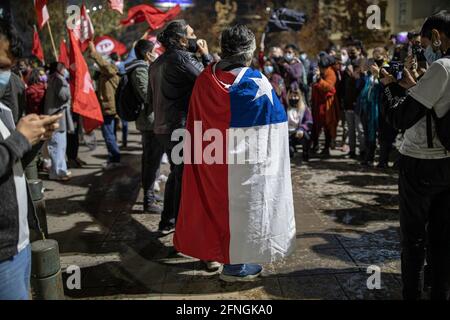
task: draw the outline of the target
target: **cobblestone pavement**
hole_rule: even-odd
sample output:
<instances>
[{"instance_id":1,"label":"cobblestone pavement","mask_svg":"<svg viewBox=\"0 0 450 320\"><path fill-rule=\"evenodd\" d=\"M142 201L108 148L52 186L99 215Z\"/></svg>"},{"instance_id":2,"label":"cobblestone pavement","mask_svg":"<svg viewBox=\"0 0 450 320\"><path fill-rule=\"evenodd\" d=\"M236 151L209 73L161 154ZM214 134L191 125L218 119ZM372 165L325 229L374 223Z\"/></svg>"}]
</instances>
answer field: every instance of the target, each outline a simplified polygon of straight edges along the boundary
<instances>
[{"instance_id":1,"label":"cobblestone pavement","mask_svg":"<svg viewBox=\"0 0 450 320\"><path fill-rule=\"evenodd\" d=\"M394 171L383 171L362 168L357 162L346 159L340 151L335 151L329 159L314 158L305 166L293 160L292 168L297 226L297 250L288 260L265 266L264 276L259 282L244 284L225 284L220 281L217 274L206 272L201 262L174 253L171 236L159 237L157 230L159 215L142 215L142 193L140 189L140 136L132 130L129 147L123 153L124 168L103 172L100 165L106 160L106 151L102 142L93 153L81 146L80 155L89 165L82 169L72 170L74 177L69 183L45 182L50 237L60 243L61 261L64 270L72 264L81 267L82 290L66 290L67 299L76 299L265 299L400 299L399 232L398 224L396 175ZM367 290L367 268L371 264L381 268L381 290Z\"/></svg>"}]
</instances>

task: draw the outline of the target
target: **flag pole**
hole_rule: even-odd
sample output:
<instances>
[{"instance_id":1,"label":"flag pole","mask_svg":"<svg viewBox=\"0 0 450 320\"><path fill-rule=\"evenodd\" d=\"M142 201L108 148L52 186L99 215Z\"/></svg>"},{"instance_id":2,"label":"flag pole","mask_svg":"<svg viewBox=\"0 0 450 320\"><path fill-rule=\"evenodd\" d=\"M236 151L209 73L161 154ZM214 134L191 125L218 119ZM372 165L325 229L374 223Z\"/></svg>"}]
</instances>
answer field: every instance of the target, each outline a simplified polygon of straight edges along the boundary
<instances>
[{"instance_id":1,"label":"flag pole","mask_svg":"<svg viewBox=\"0 0 450 320\"><path fill-rule=\"evenodd\" d=\"M53 48L53 52L56 60L58 59L58 55L56 47L54 40L52 31L51 26L49 21L47 21L47 25L51 41L52 46Z\"/></svg>"}]
</instances>

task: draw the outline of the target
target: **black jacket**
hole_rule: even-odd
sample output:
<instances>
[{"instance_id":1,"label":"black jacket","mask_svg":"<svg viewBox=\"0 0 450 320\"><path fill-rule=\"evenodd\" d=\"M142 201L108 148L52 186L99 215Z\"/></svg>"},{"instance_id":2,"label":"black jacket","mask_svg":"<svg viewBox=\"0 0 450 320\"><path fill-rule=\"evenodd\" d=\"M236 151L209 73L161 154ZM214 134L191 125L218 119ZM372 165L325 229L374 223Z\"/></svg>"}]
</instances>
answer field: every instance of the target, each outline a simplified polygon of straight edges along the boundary
<instances>
[{"instance_id":1,"label":"black jacket","mask_svg":"<svg viewBox=\"0 0 450 320\"><path fill-rule=\"evenodd\" d=\"M175 130L179 128L184 128L186 120L190 98L196 79L208 64L212 62L211 55L203 56L202 63L197 60L194 54L183 50L173 49L168 51L158 58L152 65L150 69L148 97L150 111L154 112L155 121L154 126L154 130L155 134L170 134Z\"/></svg>"},{"instance_id":2,"label":"black jacket","mask_svg":"<svg viewBox=\"0 0 450 320\"><path fill-rule=\"evenodd\" d=\"M14 163L21 160L24 168L33 160L42 145L32 148L24 136L17 131L13 131L9 137L5 140L0 133L0 194L1 198L0 203L0 262L9 259L17 254L17 247L19 239L19 213L14 180L13 167ZM29 227L35 229L39 229L39 225L36 216L33 204L28 191L28 204L29 212L28 217L29 223Z\"/></svg>"}]
</instances>

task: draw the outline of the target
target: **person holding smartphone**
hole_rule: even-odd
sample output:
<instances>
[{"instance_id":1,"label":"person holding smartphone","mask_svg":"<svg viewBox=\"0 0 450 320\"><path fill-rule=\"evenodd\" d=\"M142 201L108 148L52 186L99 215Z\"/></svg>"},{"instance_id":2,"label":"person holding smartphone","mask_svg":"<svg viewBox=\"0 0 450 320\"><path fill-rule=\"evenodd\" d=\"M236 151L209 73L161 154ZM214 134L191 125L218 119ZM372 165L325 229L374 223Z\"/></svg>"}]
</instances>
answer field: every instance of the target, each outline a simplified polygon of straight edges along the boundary
<instances>
[{"instance_id":1,"label":"person holding smartphone","mask_svg":"<svg viewBox=\"0 0 450 320\"><path fill-rule=\"evenodd\" d=\"M50 116L39 116L35 114L31 114L24 117L15 126L14 115L10 107L0 102L0 192L1 196L0 207L0 300L28 300L30 296L30 276L31 266L30 229L39 229L39 225L33 204L30 197L24 172L24 168L31 162L42 147L42 142L50 138L58 126L58 122L62 115ZM10 21L0 17L0 100L5 95L5 90L9 83L11 75L11 68L16 58L20 57L22 50L22 43Z\"/></svg>"}]
</instances>

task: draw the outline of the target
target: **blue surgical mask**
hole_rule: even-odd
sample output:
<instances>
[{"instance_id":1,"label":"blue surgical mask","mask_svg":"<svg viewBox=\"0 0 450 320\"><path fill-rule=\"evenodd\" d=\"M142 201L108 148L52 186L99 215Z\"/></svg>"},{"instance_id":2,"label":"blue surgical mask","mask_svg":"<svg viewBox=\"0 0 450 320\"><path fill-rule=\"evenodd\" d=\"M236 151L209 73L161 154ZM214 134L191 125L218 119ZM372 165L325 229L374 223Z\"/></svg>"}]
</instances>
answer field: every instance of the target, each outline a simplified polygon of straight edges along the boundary
<instances>
[{"instance_id":1,"label":"blue surgical mask","mask_svg":"<svg viewBox=\"0 0 450 320\"><path fill-rule=\"evenodd\" d=\"M273 73L274 71L274 67L270 65L266 66L264 66L264 70L265 74L269 75Z\"/></svg>"},{"instance_id":2,"label":"blue surgical mask","mask_svg":"<svg viewBox=\"0 0 450 320\"><path fill-rule=\"evenodd\" d=\"M442 58L442 52L434 52L432 46L428 46L424 52L424 55L427 61L430 65L436 61Z\"/></svg>"},{"instance_id":3,"label":"blue surgical mask","mask_svg":"<svg viewBox=\"0 0 450 320\"><path fill-rule=\"evenodd\" d=\"M292 54L286 54L285 57L285 59L289 62L293 60L294 59L294 55Z\"/></svg>"},{"instance_id":4,"label":"blue surgical mask","mask_svg":"<svg viewBox=\"0 0 450 320\"><path fill-rule=\"evenodd\" d=\"M64 69L63 76L66 80L69 80L70 76L70 72L66 69Z\"/></svg>"},{"instance_id":5,"label":"blue surgical mask","mask_svg":"<svg viewBox=\"0 0 450 320\"><path fill-rule=\"evenodd\" d=\"M300 55L301 60L305 61L307 58L307 54L305 53Z\"/></svg>"},{"instance_id":6,"label":"blue surgical mask","mask_svg":"<svg viewBox=\"0 0 450 320\"><path fill-rule=\"evenodd\" d=\"M9 70L0 70L0 96L4 96L3 95L10 81L11 75L11 71Z\"/></svg>"}]
</instances>

